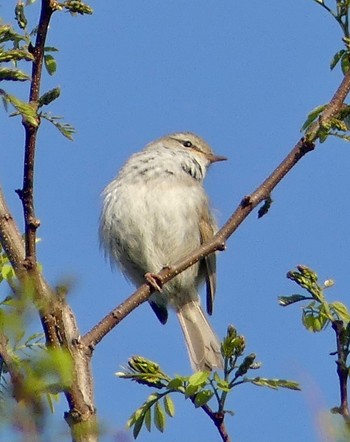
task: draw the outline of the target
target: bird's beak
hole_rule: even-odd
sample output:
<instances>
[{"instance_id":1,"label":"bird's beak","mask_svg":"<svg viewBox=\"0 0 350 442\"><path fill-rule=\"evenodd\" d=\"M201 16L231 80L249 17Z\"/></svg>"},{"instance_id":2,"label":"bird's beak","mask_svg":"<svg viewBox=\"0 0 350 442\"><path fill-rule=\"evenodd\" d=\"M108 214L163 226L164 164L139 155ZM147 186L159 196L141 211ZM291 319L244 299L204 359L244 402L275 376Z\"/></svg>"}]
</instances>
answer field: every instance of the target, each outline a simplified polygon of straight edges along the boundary
<instances>
[{"instance_id":1,"label":"bird's beak","mask_svg":"<svg viewBox=\"0 0 350 442\"><path fill-rule=\"evenodd\" d=\"M207 157L210 162L211 163L223 161L227 160L227 158L223 156L212 154L208 154Z\"/></svg>"}]
</instances>

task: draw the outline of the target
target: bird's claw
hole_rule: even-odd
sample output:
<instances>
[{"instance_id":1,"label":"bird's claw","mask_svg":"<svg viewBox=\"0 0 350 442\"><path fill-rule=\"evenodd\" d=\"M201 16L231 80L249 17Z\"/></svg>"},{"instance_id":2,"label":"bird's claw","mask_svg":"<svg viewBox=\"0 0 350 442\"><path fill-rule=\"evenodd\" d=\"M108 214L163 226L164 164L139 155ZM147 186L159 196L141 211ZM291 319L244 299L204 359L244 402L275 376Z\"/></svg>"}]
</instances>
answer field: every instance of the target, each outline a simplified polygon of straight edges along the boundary
<instances>
[{"instance_id":1,"label":"bird's claw","mask_svg":"<svg viewBox=\"0 0 350 442\"><path fill-rule=\"evenodd\" d=\"M156 291L161 292L162 292L162 280L160 276L158 274L147 272L144 276L146 280Z\"/></svg>"}]
</instances>

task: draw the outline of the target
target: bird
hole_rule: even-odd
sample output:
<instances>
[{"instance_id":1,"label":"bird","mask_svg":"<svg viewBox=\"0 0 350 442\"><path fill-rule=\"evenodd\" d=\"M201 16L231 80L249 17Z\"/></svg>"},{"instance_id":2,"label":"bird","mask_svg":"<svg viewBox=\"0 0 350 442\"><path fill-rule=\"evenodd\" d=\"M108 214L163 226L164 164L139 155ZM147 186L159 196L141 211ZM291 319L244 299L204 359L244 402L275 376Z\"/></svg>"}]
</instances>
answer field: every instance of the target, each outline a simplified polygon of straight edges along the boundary
<instances>
[{"instance_id":1,"label":"bird","mask_svg":"<svg viewBox=\"0 0 350 442\"><path fill-rule=\"evenodd\" d=\"M184 336L193 371L210 371L223 368L223 362L219 340L209 323L201 306L198 292L201 285L206 283L206 307L208 315L212 315L216 284L216 257L214 252L187 269L160 287L156 274L163 268L186 256L212 237L217 232L217 225L211 210L208 197L202 183L211 164L226 160L224 156L216 155L204 139L192 132L179 132L164 136L146 145L144 149L132 155L126 162L117 175L103 190L99 232L100 243L111 263L117 265L125 276L137 287L145 283L145 277L156 289L149 298L150 305L161 323L166 324L168 317L168 308L174 310L178 319Z\"/></svg>"}]
</instances>

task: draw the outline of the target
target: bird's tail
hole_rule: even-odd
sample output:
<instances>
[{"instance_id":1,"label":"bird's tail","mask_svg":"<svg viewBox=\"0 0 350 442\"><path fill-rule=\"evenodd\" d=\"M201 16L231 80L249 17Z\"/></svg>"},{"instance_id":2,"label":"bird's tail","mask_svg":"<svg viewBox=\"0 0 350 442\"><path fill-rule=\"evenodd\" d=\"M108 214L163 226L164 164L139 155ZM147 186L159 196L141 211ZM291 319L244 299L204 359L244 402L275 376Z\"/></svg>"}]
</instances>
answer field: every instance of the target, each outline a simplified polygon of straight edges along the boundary
<instances>
[{"instance_id":1,"label":"bird's tail","mask_svg":"<svg viewBox=\"0 0 350 442\"><path fill-rule=\"evenodd\" d=\"M179 308L177 314L185 339L192 366L194 370L199 371L212 370L216 368L223 368L223 362L221 354L219 341L207 320L198 301L190 301Z\"/></svg>"}]
</instances>

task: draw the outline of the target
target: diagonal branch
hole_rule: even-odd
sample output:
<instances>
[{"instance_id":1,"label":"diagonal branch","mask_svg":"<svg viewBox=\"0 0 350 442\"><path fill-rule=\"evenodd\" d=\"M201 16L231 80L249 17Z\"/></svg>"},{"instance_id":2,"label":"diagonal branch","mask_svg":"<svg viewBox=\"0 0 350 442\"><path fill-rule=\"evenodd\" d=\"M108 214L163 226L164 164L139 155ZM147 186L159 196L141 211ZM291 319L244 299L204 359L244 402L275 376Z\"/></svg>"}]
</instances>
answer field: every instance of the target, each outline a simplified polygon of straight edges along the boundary
<instances>
[{"instance_id":1,"label":"diagonal branch","mask_svg":"<svg viewBox=\"0 0 350 442\"><path fill-rule=\"evenodd\" d=\"M243 198L236 210L225 224L211 240L207 242L187 256L167 268L162 269L158 274L159 280L164 284L189 267L211 253L225 250L225 244L227 240L246 218L260 203L268 198L273 190L290 170L309 152L314 149L320 129L340 111L343 105L344 101L350 90L350 71L344 77L339 87L317 122L312 125L308 131L305 138L301 138L291 151L280 164L262 184L251 194ZM81 339L84 344L92 348L99 342L119 323L138 306L148 300L154 289L146 282L140 288L109 313Z\"/></svg>"}]
</instances>

